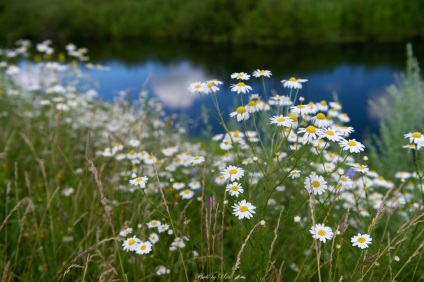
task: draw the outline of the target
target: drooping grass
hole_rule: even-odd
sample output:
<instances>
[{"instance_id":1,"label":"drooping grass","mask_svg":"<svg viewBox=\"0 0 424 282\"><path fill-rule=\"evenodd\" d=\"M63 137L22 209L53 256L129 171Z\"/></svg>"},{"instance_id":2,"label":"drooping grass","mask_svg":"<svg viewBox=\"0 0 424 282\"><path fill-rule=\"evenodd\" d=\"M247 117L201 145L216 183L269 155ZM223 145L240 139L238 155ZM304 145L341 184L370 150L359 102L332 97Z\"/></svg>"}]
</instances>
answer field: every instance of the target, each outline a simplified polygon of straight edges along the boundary
<instances>
[{"instance_id":1,"label":"drooping grass","mask_svg":"<svg viewBox=\"0 0 424 282\"><path fill-rule=\"evenodd\" d=\"M0 182L3 186L1 208L0 243L3 280L32 281L120 280L125 281L188 281L208 279L223 280L297 281L386 280L415 281L423 278L423 263L421 258L424 236L422 225L424 213L420 187L423 178L409 176L406 183L391 175L382 178L380 173L367 171L365 166L370 165L363 154L343 150L340 144L324 138L315 141L304 139L301 128L313 133L311 117L322 117L310 111L319 107L337 136L344 129L334 103L302 101L300 89L280 88L285 97L255 89L261 96L254 99L247 94L234 94L240 114L249 106L258 108L245 120L223 123L223 135L197 142L179 133L182 125L170 117L162 117L160 106L142 92L134 105L129 105L124 98L108 104L93 97L90 84L83 75L86 65L82 49L75 49L60 63L47 62L52 56L38 54L42 61L12 74L13 67L9 63L1 71L0 122ZM231 165L245 174L237 180L245 191L236 197L225 191L226 186L233 182L222 177ZM133 235L142 242L152 241L152 250L145 254L123 250ZM252 217L239 219L233 210L243 199L255 207ZM328 226L327 233L335 233L324 242L312 238L311 228L317 224ZM362 250L352 245L351 239L359 233L371 235L372 243ZM228 114L219 110L218 93L202 94L203 99L213 99L217 107L212 114L218 118ZM295 118L287 102L297 96L296 108L309 111ZM270 118L284 114L290 126L270 125ZM154 221L170 228L164 232L157 228L148 228ZM18 78L32 73L31 85ZM325 180L327 185L322 194L315 193ZM169 273L158 276L157 271L167 269ZM26 53L27 45L22 43L21 53ZM156 232L157 242L150 236ZM301 83L293 78L290 83ZM349 139L346 133L340 138Z\"/></svg>"}]
</instances>

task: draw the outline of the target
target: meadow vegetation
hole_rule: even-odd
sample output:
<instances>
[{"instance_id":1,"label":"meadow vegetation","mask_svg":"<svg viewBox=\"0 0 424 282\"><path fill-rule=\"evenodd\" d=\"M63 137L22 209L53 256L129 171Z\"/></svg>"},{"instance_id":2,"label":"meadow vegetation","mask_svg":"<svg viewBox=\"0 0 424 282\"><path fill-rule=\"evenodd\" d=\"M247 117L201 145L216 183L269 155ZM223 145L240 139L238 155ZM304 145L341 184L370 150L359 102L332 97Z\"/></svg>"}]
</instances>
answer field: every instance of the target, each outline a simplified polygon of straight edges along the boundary
<instances>
[{"instance_id":1,"label":"meadow vegetation","mask_svg":"<svg viewBox=\"0 0 424 282\"><path fill-rule=\"evenodd\" d=\"M419 0L399 1L395 0L377 1L357 0L335 1L329 0L315 1L311 0L303 1L290 0L282 1L271 0L259 1L226 1L206 0L201 2L193 0L186 1L170 0L118 0L89 1L77 0L71 1L59 0L55 1L41 0L13 1L7 0L0 5L0 26L5 32L0 36L10 42L22 38L55 38L63 41L80 38L100 39L145 38L174 38L205 41L250 44L283 44L335 42L347 42L373 40L381 41L419 38L423 38L424 20L420 12L424 10L424 3Z\"/></svg>"},{"instance_id":2,"label":"meadow vegetation","mask_svg":"<svg viewBox=\"0 0 424 282\"><path fill-rule=\"evenodd\" d=\"M302 86L309 81L299 78L283 78L280 89L252 89L248 82L254 79L265 81L272 73L266 69L232 73L233 84L228 86L215 79L191 83L187 89L213 101L216 107L208 112L222 123L222 132L207 139L195 141L185 133L184 123L173 117L165 116L160 105L143 90L134 104L128 104L126 91L120 92L114 103L103 102L85 72L88 67L107 71L107 67L88 62L87 50L69 43L64 50L55 51L49 41L32 46L29 41L19 41L14 49L2 50L0 81L0 181L1 185L0 260L3 281L209 281L342 281L418 281L424 279L423 244L424 195L421 151L424 145L424 138L418 124L412 123L396 131L399 143L389 144L385 138L370 151L359 141L348 137L353 130L338 101L306 101L302 96ZM422 94L422 84L415 62L410 52L407 73L397 91L415 90ZM231 87L237 107L230 113L221 111L218 98L223 87ZM377 172L374 168L382 153L386 154L393 150L404 156L395 163L384 162ZM408 88L411 75L420 87ZM28 63L29 53L35 54L35 59Z\"/></svg>"}]
</instances>

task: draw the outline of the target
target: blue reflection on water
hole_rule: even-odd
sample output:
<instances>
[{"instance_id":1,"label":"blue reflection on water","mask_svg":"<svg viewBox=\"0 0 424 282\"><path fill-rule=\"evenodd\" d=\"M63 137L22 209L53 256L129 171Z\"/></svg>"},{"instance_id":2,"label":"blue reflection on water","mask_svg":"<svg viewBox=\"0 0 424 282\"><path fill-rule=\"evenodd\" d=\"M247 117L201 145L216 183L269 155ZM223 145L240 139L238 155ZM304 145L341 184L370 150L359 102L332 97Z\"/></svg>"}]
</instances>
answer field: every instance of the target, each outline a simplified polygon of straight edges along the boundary
<instances>
[{"instance_id":1,"label":"blue reflection on water","mask_svg":"<svg viewBox=\"0 0 424 282\"><path fill-rule=\"evenodd\" d=\"M202 68L194 66L187 61L181 61L167 64L151 61L138 65L129 66L117 61L108 61L103 63L110 67L110 71L106 72L94 70L89 71L91 78L100 84L98 91L103 99L111 101L118 91L131 89L133 97L137 96L147 78L149 78L146 88L152 97L156 97L163 105L166 114L184 114L194 121L199 120L202 114L201 107L202 102L198 95L190 93L187 89L190 83L197 81L203 81L215 78L224 82L218 94L220 105L225 117L229 118L228 114L234 110L234 99L236 95L229 90L231 84L236 82L230 79L230 71L223 77L219 77L215 74L205 72ZM313 101L318 102L322 100L332 101L335 93L343 107L341 111L347 113L351 120L349 125L355 128L352 138L362 140L366 133L376 131L378 121L368 106L368 100L386 95L387 86L394 83L394 78L393 74L398 71L383 65L377 67L369 68L359 65L340 64L329 71L322 71L312 72L301 77L309 80L298 95L305 97L305 102ZM272 90L281 95L288 95L289 91L283 88L280 81L296 75L296 73L283 77L277 77L265 78L265 85L269 98ZM248 83L253 89L252 93L258 93L264 98L262 80L253 78ZM216 120L211 119L214 133L224 132ZM209 108L213 108L211 98L206 95L203 100ZM196 134L200 132L199 128L192 127L191 131ZM248 71L244 70L232 70L235 72ZM247 94L243 101L249 100ZM202 126L201 122L195 125Z\"/></svg>"}]
</instances>

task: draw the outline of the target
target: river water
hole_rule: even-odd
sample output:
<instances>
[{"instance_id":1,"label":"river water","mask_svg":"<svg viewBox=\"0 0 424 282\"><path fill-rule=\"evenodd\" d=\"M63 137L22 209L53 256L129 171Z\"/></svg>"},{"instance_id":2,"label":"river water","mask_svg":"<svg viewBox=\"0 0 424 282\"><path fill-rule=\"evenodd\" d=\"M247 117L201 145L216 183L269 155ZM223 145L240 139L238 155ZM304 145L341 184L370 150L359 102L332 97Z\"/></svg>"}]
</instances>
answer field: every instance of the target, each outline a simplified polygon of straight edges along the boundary
<instances>
[{"instance_id":1,"label":"river water","mask_svg":"<svg viewBox=\"0 0 424 282\"><path fill-rule=\"evenodd\" d=\"M272 77L264 80L269 97L273 92L282 95L287 94L280 81L292 77L298 77L309 79L298 94L304 97L306 102L312 101L317 102L323 100L332 101L335 93L343 107L342 111L348 114L351 119L349 125L355 128L352 137L362 141L366 134L377 132L379 121L369 105L369 100L376 100L387 95L387 87L395 83L395 76L405 70L406 60L406 43L385 43L288 47L240 47L190 44L171 42L83 42L81 47L88 47L91 61L110 67L110 71L89 70L90 78L99 83L98 92L103 99L110 100L121 90L130 90L136 97L147 79L146 89L151 97L155 97L162 103L167 114L177 113L188 117L191 122L190 132L197 135L201 130L202 101L198 94L192 94L186 89L192 82L209 80L214 78L224 82L217 96L225 117L234 110L234 93L230 92L230 85L236 82L229 77L234 72L245 72L250 74L258 68L272 71ZM253 89L252 93L258 93L263 97L262 80L252 78L248 83ZM424 59L424 43L413 43L414 53L421 63ZM213 133L219 133L224 131L212 117ZM203 102L209 107L213 107L210 97L205 96Z\"/></svg>"}]
</instances>

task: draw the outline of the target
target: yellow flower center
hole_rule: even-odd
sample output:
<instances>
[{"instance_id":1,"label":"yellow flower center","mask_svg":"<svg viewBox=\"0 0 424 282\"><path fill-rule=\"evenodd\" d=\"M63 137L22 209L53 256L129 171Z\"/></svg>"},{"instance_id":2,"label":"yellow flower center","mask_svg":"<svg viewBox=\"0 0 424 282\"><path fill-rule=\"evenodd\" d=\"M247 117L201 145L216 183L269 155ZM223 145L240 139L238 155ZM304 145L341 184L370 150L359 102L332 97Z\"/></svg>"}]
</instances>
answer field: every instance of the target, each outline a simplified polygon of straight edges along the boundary
<instances>
[{"instance_id":1,"label":"yellow flower center","mask_svg":"<svg viewBox=\"0 0 424 282\"><path fill-rule=\"evenodd\" d=\"M290 119L294 122L297 122L298 120L297 116L293 115L290 115Z\"/></svg>"},{"instance_id":2,"label":"yellow flower center","mask_svg":"<svg viewBox=\"0 0 424 282\"><path fill-rule=\"evenodd\" d=\"M198 89L202 87L200 86L202 85L198 84L197 85L196 84L194 88Z\"/></svg>"},{"instance_id":3,"label":"yellow flower center","mask_svg":"<svg viewBox=\"0 0 424 282\"><path fill-rule=\"evenodd\" d=\"M139 177L135 179L136 182L140 182L144 180L143 179L142 177Z\"/></svg>"},{"instance_id":4,"label":"yellow flower center","mask_svg":"<svg viewBox=\"0 0 424 282\"><path fill-rule=\"evenodd\" d=\"M320 120L324 120L326 118L324 114L322 113L318 113L316 116L316 118Z\"/></svg>"},{"instance_id":5,"label":"yellow flower center","mask_svg":"<svg viewBox=\"0 0 424 282\"><path fill-rule=\"evenodd\" d=\"M309 126L306 128L306 132L311 133L316 133L316 128L315 127L311 125L312 126Z\"/></svg>"},{"instance_id":6,"label":"yellow flower center","mask_svg":"<svg viewBox=\"0 0 424 282\"><path fill-rule=\"evenodd\" d=\"M320 186L320 182L316 180L311 183L314 188L318 188Z\"/></svg>"},{"instance_id":7,"label":"yellow flower center","mask_svg":"<svg viewBox=\"0 0 424 282\"><path fill-rule=\"evenodd\" d=\"M236 76L239 78L243 77L243 75L244 74L240 73Z\"/></svg>"},{"instance_id":8,"label":"yellow flower center","mask_svg":"<svg viewBox=\"0 0 424 282\"><path fill-rule=\"evenodd\" d=\"M343 182L346 182L347 180L347 178L343 176L339 179Z\"/></svg>"},{"instance_id":9,"label":"yellow flower center","mask_svg":"<svg viewBox=\"0 0 424 282\"><path fill-rule=\"evenodd\" d=\"M128 245L132 245L135 244L135 240L134 239L130 239L128 242Z\"/></svg>"},{"instance_id":10,"label":"yellow flower center","mask_svg":"<svg viewBox=\"0 0 424 282\"><path fill-rule=\"evenodd\" d=\"M326 231L321 229L321 230L318 231L318 235L323 236L327 235L326 234Z\"/></svg>"},{"instance_id":11,"label":"yellow flower center","mask_svg":"<svg viewBox=\"0 0 424 282\"><path fill-rule=\"evenodd\" d=\"M148 247L147 246L143 244L144 245L140 246L141 251L142 250L144 250Z\"/></svg>"},{"instance_id":12,"label":"yellow flower center","mask_svg":"<svg viewBox=\"0 0 424 282\"><path fill-rule=\"evenodd\" d=\"M248 211L248 207L246 206L241 206L240 209L241 212L245 212Z\"/></svg>"},{"instance_id":13,"label":"yellow flower center","mask_svg":"<svg viewBox=\"0 0 424 282\"><path fill-rule=\"evenodd\" d=\"M327 105L327 102L324 100L323 100L319 103L322 105Z\"/></svg>"},{"instance_id":14,"label":"yellow flower center","mask_svg":"<svg viewBox=\"0 0 424 282\"><path fill-rule=\"evenodd\" d=\"M241 107L243 106L239 107L238 107L236 111L238 114L242 114L246 112L246 111L245 107Z\"/></svg>"},{"instance_id":15,"label":"yellow flower center","mask_svg":"<svg viewBox=\"0 0 424 282\"><path fill-rule=\"evenodd\" d=\"M186 191L185 189L183 193L185 194L189 194L190 192L190 190L186 189Z\"/></svg>"},{"instance_id":16,"label":"yellow flower center","mask_svg":"<svg viewBox=\"0 0 424 282\"><path fill-rule=\"evenodd\" d=\"M264 74L266 72L264 70L260 70L259 73L260 74Z\"/></svg>"},{"instance_id":17,"label":"yellow flower center","mask_svg":"<svg viewBox=\"0 0 424 282\"><path fill-rule=\"evenodd\" d=\"M361 165L357 168L361 170L362 170L366 168L362 165Z\"/></svg>"},{"instance_id":18,"label":"yellow flower center","mask_svg":"<svg viewBox=\"0 0 424 282\"><path fill-rule=\"evenodd\" d=\"M419 132L414 132L412 135L412 137L417 138L421 138L422 136L423 135Z\"/></svg>"},{"instance_id":19,"label":"yellow flower center","mask_svg":"<svg viewBox=\"0 0 424 282\"><path fill-rule=\"evenodd\" d=\"M242 87L246 86L244 85L246 84L242 82L238 82L237 85L237 86Z\"/></svg>"},{"instance_id":20,"label":"yellow flower center","mask_svg":"<svg viewBox=\"0 0 424 282\"><path fill-rule=\"evenodd\" d=\"M256 104L256 101L252 100L253 101L249 101L248 106L256 106L257 102Z\"/></svg>"},{"instance_id":21,"label":"yellow flower center","mask_svg":"<svg viewBox=\"0 0 424 282\"><path fill-rule=\"evenodd\" d=\"M240 133L239 129L238 131L237 129L234 133L234 137L239 137ZM228 154L224 155L227 157L228 157Z\"/></svg>"},{"instance_id":22,"label":"yellow flower center","mask_svg":"<svg viewBox=\"0 0 424 282\"><path fill-rule=\"evenodd\" d=\"M290 81L295 82L298 80L294 77L291 77L289 80Z\"/></svg>"},{"instance_id":23,"label":"yellow flower center","mask_svg":"<svg viewBox=\"0 0 424 282\"><path fill-rule=\"evenodd\" d=\"M363 237L359 237L358 240L359 243L365 243L366 241L367 240Z\"/></svg>"},{"instance_id":24,"label":"yellow flower center","mask_svg":"<svg viewBox=\"0 0 424 282\"><path fill-rule=\"evenodd\" d=\"M277 120L277 122L284 122L285 120L285 118L283 117L279 117Z\"/></svg>"},{"instance_id":25,"label":"yellow flower center","mask_svg":"<svg viewBox=\"0 0 424 282\"><path fill-rule=\"evenodd\" d=\"M136 154L135 153L135 151L134 150L130 150L129 154L132 155Z\"/></svg>"},{"instance_id":26,"label":"yellow flower center","mask_svg":"<svg viewBox=\"0 0 424 282\"><path fill-rule=\"evenodd\" d=\"M351 140L347 143L347 144L352 147L356 146L357 144L355 141Z\"/></svg>"},{"instance_id":27,"label":"yellow flower center","mask_svg":"<svg viewBox=\"0 0 424 282\"><path fill-rule=\"evenodd\" d=\"M238 189L238 186L235 185L231 187L231 190L235 192L238 191L239 187Z\"/></svg>"},{"instance_id":28,"label":"yellow flower center","mask_svg":"<svg viewBox=\"0 0 424 282\"><path fill-rule=\"evenodd\" d=\"M213 84L214 83L207 83L207 87L210 88L212 88Z\"/></svg>"},{"instance_id":29,"label":"yellow flower center","mask_svg":"<svg viewBox=\"0 0 424 282\"><path fill-rule=\"evenodd\" d=\"M237 173L237 170L236 169L232 169L227 172L231 175L233 175Z\"/></svg>"},{"instance_id":30,"label":"yellow flower center","mask_svg":"<svg viewBox=\"0 0 424 282\"><path fill-rule=\"evenodd\" d=\"M326 132L326 135L333 136L336 134L334 132L330 130L326 130L325 134Z\"/></svg>"},{"instance_id":31,"label":"yellow flower center","mask_svg":"<svg viewBox=\"0 0 424 282\"><path fill-rule=\"evenodd\" d=\"M120 146L120 143L119 142L115 142L114 145L116 147Z\"/></svg>"},{"instance_id":32,"label":"yellow flower center","mask_svg":"<svg viewBox=\"0 0 424 282\"><path fill-rule=\"evenodd\" d=\"M302 109L305 108L305 105L298 105L297 107L298 109Z\"/></svg>"},{"instance_id":33,"label":"yellow flower center","mask_svg":"<svg viewBox=\"0 0 424 282\"><path fill-rule=\"evenodd\" d=\"M153 226L157 225L157 222L156 221L152 221L151 224Z\"/></svg>"}]
</instances>

